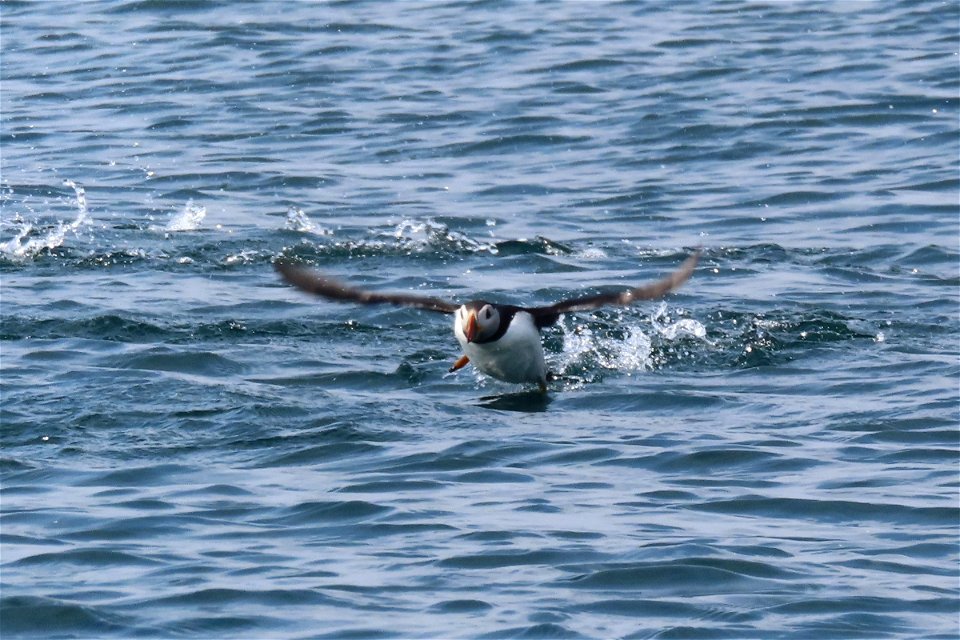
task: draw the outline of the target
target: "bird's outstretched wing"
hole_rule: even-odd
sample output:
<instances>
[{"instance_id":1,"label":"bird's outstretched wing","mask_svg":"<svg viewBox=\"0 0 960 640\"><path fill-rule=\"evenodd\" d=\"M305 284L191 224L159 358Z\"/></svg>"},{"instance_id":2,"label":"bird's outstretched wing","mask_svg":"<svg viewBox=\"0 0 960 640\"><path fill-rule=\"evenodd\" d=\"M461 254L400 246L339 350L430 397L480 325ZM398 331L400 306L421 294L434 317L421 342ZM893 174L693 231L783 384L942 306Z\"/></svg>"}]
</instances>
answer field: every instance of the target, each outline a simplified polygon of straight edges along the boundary
<instances>
[{"instance_id":1,"label":"bird's outstretched wing","mask_svg":"<svg viewBox=\"0 0 960 640\"><path fill-rule=\"evenodd\" d=\"M399 293L379 293L351 287L334 279L329 278L307 268L278 261L274 266L285 281L303 291L335 301L369 304L389 304L416 308L448 314L455 313L459 305L439 299Z\"/></svg>"},{"instance_id":2,"label":"bird's outstretched wing","mask_svg":"<svg viewBox=\"0 0 960 640\"><path fill-rule=\"evenodd\" d=\"M675 272L664 279L642 286L615 293L605 293L565 300L549 306L524 309L533 316L538 328L553 325L562 313L593 309L605 306L623 306L631 304L636 301L660 298L680 286L691 276L699 259L700 251L696 250Z\"/></svg>"}]
</instances>

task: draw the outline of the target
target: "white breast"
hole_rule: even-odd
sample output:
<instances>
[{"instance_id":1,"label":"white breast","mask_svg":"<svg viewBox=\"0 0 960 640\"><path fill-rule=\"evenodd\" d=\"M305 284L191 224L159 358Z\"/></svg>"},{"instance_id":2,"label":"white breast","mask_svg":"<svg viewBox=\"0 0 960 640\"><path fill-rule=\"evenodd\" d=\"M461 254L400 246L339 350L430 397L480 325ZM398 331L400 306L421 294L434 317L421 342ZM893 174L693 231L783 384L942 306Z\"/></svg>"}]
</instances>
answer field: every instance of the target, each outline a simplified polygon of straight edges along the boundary
<instances>
[{"instance_id":1,"label":"white breast","mask_svg":"<svg viewBox=\"0 0 960 640\"><path fill-rule=\"evenodd\" d=\"M505 334L498 340L488 343L468 343L456 318L454 324L455 334L465 354L473 365L482 372L495 378L508 382L546 384L546 370L540 334L531 315L523 311L518 311L514 316Z\"/></svg>"}]
</instances>

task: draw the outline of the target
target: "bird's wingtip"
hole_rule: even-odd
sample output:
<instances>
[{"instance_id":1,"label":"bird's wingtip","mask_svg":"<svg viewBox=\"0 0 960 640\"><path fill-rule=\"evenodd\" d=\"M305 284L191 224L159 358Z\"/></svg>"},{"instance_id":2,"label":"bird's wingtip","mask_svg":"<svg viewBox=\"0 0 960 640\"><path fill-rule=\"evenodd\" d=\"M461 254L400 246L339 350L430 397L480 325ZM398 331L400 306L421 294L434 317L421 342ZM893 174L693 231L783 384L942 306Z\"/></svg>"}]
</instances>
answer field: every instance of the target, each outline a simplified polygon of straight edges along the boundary
<instances>
[{"instance_id":1,"label":"bird's wingtip","mask_svg":"<svg viewBox=\"0 0 960 640\"><path fill-rule=\"evenodd\" d=\"M681 273L685 273L691 275L696 267L702 254L703 250L701 244L694 247L692 252L684 261L679 270Z\"/></svg>"}]
</instances>

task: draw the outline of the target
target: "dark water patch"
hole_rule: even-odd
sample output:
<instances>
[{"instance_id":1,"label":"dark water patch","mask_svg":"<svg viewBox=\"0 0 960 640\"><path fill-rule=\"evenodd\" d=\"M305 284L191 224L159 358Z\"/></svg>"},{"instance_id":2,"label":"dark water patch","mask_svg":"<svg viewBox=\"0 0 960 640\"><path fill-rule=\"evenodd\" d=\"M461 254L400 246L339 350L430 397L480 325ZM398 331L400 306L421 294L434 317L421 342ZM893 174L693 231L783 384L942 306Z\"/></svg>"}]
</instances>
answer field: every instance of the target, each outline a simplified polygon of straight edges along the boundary
<instances>
[{"instance_id":1,"label":"dark water patch","mask_svg":"<svg viewBox=\"0 0 960 640\"><path fill-rule=\"evenodd\" d=\"M667 502L671 503L696 499L696 494L687 491L671 490L656 490L641 493L640 496L650 500Z\"/></svg>"},{"instance_id":2,"label":"dark water patch","mask_svg":"<svg viewBox=\"0 0 960 640\"><path fill-rule=\"evenodd\" d=\"M367 456L383 452L383 447L364 442L341 442L329 444L312 446L294 451L269 456L256 462L258 467L282 467L334 463L346 463L351 460L355 460L360 456Z\"/></svg>"},{"instance_id":3,"label":"dark water patch","mask_svg":"<svg viewBox=\"0 0 960 640\"><path fill-rule=\"evenodd\" d=\"M955 602L947 598L922 598L903 600L897 598L863 595L859 595L848 598L807 598L771 606L767 609L772 611L793 614L821 615L826 614L844 614L853 610L865 613L924 612L950 614L955 611Z\"/></svg>"},{"instance_id":4,"label":"dark water patch","mask_svg":"<svg viewBox=\"0 0 960 640\"><path fill-rule=\"evenodd\" d=\"M11 564L15 566L31 566L40 564L55 565L62 565L67 564L100 567L131 566L148 566L157 564L157 561L133 554L107 549L69 549L63 551L37 554L22 558Z\"/></svg>"},{"instance_id":5,"label":"dark water patch","mask_svg":"<svg viewBox=\"0 0 960 640\"><path fill-rule=\"evenodd\" d=\"M210 351L177 351L164 347L150 349L145 352L107 358L103 363L114 368L176 373L216 377L233 375L246 372L247 368L244 364Z\"/></svg>"},{"instance_id":6,"label":"dark water patch","mask_svg":"<svg viewBox=\"0 0 960 640\"><path fill-rule=\"evenodd\" d=\"M886 561L863 559L857 559L837 563L836 565L869 571L888 572L915 575L920 571L921 567L916 565L899 562ZM952 576L956 576L957 572L951 568L941 568L923 567L923 572L936 575Z\"/></svg>"},{"instance_id":7,"label":"dark water patch","mask_svg":"<svg viewBox=\"0 0 960 640\"><path fill-rule=\"evenodd\" d=\"M299 606L331 604L340 604L339 600L323 594L319 591L303 589L276 589L262 590L231 588L209 588L182 594L152 599L149 603L154 606L171 607L206 605L221 606L237 604L268 606L281 606L288 605Z\"/></svg>"},{"instance_id":8,"label":"dark water patch","mask_svg":"<svg viewBox=\"0 0 960 640\"><path fill-rule=\"evenodd\" d=\"M37 467L23 461L5 457L0 459L0 473L4 474L5 478L10 477L5 474L16 473L20 473L33 470ZM8 412L4 412L4 415L9 415Z\"/></svg>"},{"instance_id":9,"label":"dark water patch","mask_svg":"<svg viewBox=\"0 0 960 640\"><path fill-rule=\"evenodd\" d=\"M777 583L724 568L700 565L694 562L675 561L677 562L653 563L621 568L598 569L558 582L558 587L619 592L632 590L668 596L692 597L709 593L731 593L777 589Z\"/></svg>"},{"instance_id":10,"label":"dark water patch","mask_svg":"<svg viewBox=\"0 0 960 640\"><path fill-rule=\"evenodd\" d=\"M562 510L559 506L552 504L549 500L543 499L531 499L520 505L515 507L515 511L520 512L547 514L557 514L562 512Z\"/></svg>"},{"instance_id":11,"label":"dark water patch","mask_svg":"<svg viewBox=\"0 0 960 640\"><path fill-rule=\"evenodd\" d=\"M558 188L535 184L525 183L514 183L512 184L504 184L486 188L477 192L476 196L481 197L514 196L522 197L527 196L546 196L566 191Z\"/></svg>"},{"instance_id":12,"label":"dark water patch","mask_svg":"<svg viewBox=\"0 0 960 640\"><path fill-rule=\"evenodd\" d=\"M783 460L778 454L752 449L706 449L690 453L676 451L661 451L643 456L621 456L596 463L605 466L610 466L653 469L661 473L691 475L705 474L709 476L718 473L742 473L744 468L754 471L787 471L803 469L819 463L813 461Z\"/></svg>"},{"instance_id":13,"label":"dark water patch","mask_svg":"<svg viewBox=\"0 0 960 640\"><path fill-rule=\"evenodd\" d=\"M490 464L496 462L498 458L495 452L495 446L488 450L471 451L472 447L459 446L441 452L414 454L398 458L385 468L389 473L420 473L462 471L486 468Z\"/></svg>"},{"instance_id":14,"label":"dark water patch","mask_svg":"<svg viewBox=\"0 0 960 640\"><path fill-rule=\"evenodd\" d=\"M83 523L75 529L65 531L61 534L65 539L86 542L94 541L113 542L153 539L161 539L184 534L187 530L186 518L169 514L159 516L140 516L117 520L100 521L91 527L88 523Z\"/></svg>"},{"instance_id":15,"label":"dark water patch","mask_svg":"<svg viewBox=\"0 0 960 640\"><path fill-rule=\"evenodd\" d=\"M703 611L701 606L686 602L670 600L636 599L605 599L586 603L573 605L575 610L608 615L632 617L644 619L655 617L677 618L675 617L692 618L701 616Z\"/></svg>"},{"instance_id":16,"label":"dark water patch","mask_svg":"<svg viewBox=\"0 0 960 640\"><path fill-rule=\"evenodd\" d=\"M622 412L627 413L672 410L678 412L701 412L725 404L726 399L699 392L681 390L652 392L635 390L629 394L592 391L588 394L581 394L566 396L562 399L563 409L575 411L588 410ZM599 383L604 379L597 379L590 382Z\"/></svg>"},{"instance_id":17,"label":"dark water patch","mask_svg":"<svg viewBox=\"0 0 960 640\"><path fill-rule=\"evenodd\" d=\"M72 486L76 485L99 476L100 472L92 471L83 471L72 469L53 467L38 460L36 465L28 466L3 479L7 487L14 486L21 486L25 488L33 488L42 492L51 491L59 483ZM39 505L30 505L30 510L37 509ZM119 495L128 495L128 493L120 493Z\"/></svg>"},{"instance_id":18,"label":"dark water patch","mask_svg":"<svg viewBox=\"0 0 960 640\"><path fill-rule=\"evenodd\" d=\"M746 638L764 638L770 633L766 631L760 631L744 626L734 626L730 628L718 628L714 626L703 626L691 624L646 631L626 636L630 640L638 640L642 638L649 638L659 640L714 640Z\"/></svg>"},{"instance_id":19,"label":"dark water patch","mask_svg":"<svg viewBox=\"0 0 960 640\"><path fill-rule=\"evenodd\" d=\"M583 82L571 82L555 82L551 88L553 92L562 95L584 95L602 93L609 91L603 87Z\"/></svg>"},{"instance_id":20,"label":"dark water patch","mask_svg":"<svg viewBox=\"0 0 960 640\"><path fill-rule=\"evenodd\" d=\"M463 483L491 483L495 484L508 483L526 483L535 481L533 477L526 474L495 469L489 469L480 471L472 471L457 475L452 478L453 481Z\"/></svg>"},{"instance_id":21,"label":"dark water patch","mask_svg":"<svg viewBox=\"0 0 960 640\"><path fill-rule=\"evenodd\" d=\"M515 638L535 640L566 639L579 639L588 637L558 624L547 622L524 627L508 628L480 635L478 638L482 640L494 640L504 638Z\"/></svg>"},{"instance_id":22,"label":"dark water patch","mask_svg":"<svg viewBox=\"0 0 960 640\"><path fill-rule=\"evenodd\" d=\"M954 526L960 517L960 509L947 507L921 507L890 503L881 504L846 500L834 500L803 498L768 498L756 495L748 495L736 499L707 502L688 506L688 508L703 511L735 515L734 514L793 519L797 518L820 522L849 522L874 521L895 523L904 522L922 522L929 525Z\"/></svg>"},{"instance_id":23,"label":"dark water patch","mask_svg":"<svg viewBox=\"0 0 960 640\"><path fill-rule=\"evenodd\" d=\"M349 460L355 455L380 451L386 443L404 440L404 435L385 425L365 425L345 415L337 417L328 416L314 419L304 424L297 424L291 428L285 428L279 433L269 432L265 435L257 436L253 433L242 433L230 441L231 447L246 450L261 451L280 456L297 455L303 451L307 457L317 456L326 461ZM273 457L268 455L264 463L265 466Z\"/></svg>"},{"instance_id":24,"label":"dark water patch","mask_svg":"<svg viewBox=\"0 0 960 640\"><path fill-rule=\"evenodd\" d=\"M903 185L896 187L896 189L922 191L945 191L951 193L957 193L960 189L960 179L953 178L953 179L944 180L929 182L925 182L917 184Z\"/></svg>"},{"instance_id":25,"label":"dark water patch","mask_svg":"<svg viewBox=\"0 0 960 640\"><path fill-rule=\"evenodd\" d=\"M45 538L37 538L29 536L5 533L0 533L0 544L5 543L9 545L42 546L61 546L65 544L62 540Z\"/></svg>"},{"instance_id":26,"label":"dark water patch","mask_svg":"<svg viewBox=\"0 0 960 640\"><path fill-rule=\"evenodd\" d=\"M776 479L756 478L740 478L732 476L728 476L717 479L713 478L700 476L693 478L677 477L672 479L672 483L677 485L701 488L720 487L727 488L736 487L740 487L757 490L782 486L782 482Z\"/></svg>"},{"instance_id":27,"label":"dark water patch","mask_svg":"<svg viewBox=\"0 0 960 640\"><path fill-rule=\"evenodd\" d=\"M657 42L654 46L662 48L698 48L724 44L724 41L720 39L691 37L684 37L686 38L667 39Z\"/></svg>"},{"instance_id":28,"label":"dark water patch","mask_svg":"<svg viewBox=\"0 0 960 640\"><path fill-rule=\"evenodd\" d=\"M880 462L890 464L913 462L932 465L938 463L956 465L960 460L960 451L955 447L948 449L925 447L915 447L907 451L902 451L873 456L864 456L864 458L874 458ZM954 432L949 434L955 441L958 434Z\"/></svg>"},{"instance_id":29,"label":"dark water patch","mask_svg":"<svg viewBox=\"0 0 960 640\"><path fill-rule=\"evenodd\" d=\"M908 416L898 417L875 411L866 411L848 416L838 416L835 423L825 426L826 430L843 434L857 442L866 443L927 444L948 444L956 442L956 434L951 429L955 423L949 417L925 416L914 414ZM898 363L892 366L888 373L905 373L908 378L924 372L905 371L903 365ZM929 376L931 372L928 369L925 373Z\"/></svg>"},{"instance_id":30,"label":"dark water patch","mask_svg":"<svg viewBox=\"0 0 960 640\"><path fill-rule=\"evenodd\" d=\"M546 135L529 133L525 134L501 135L477 142L447 147L447 152L461 157L470 156L481 156L516 153L521 150L534 148L538 149L576 145L590 141L588 136Z\"/></svg>"},{"instance_id":31,"label":"dark water patch","mask_svg":"<svg viewBox=\"0 0 960 640\"><path fill-rule=\"evenodd\" d=\"M175 623L159 625L146 631L141 635L148 637L211 636L226 635L230 636L245 635L254 635L265 630L274 630L286 628L289 624L288 619L265 615L227 615L191 616L179 619Z\"/></svg>"},{"instance_id":32,"label":"dark water patch","mask_svg":"<svg viewBox=\"0 0 960 640\"><path fill-rule=\"evenodd\" d=\"M298 571L295 573L291 574L291 577L306 578L336 578L340 576L335 572L323 570L310 570L306 571Z\"/></svg>"},{"instance_id":33,"label":"dark water patch","mask_svg":"<svg viewBox=\"0 0 960 640\"><path fill-rule=\"evenodd\" d=\"M544 68L532 69L528 72L534 74L571 72L582 71L601 70L610 67L617 67L628 63L622 59L602 57L603 58L587 58L559 64Z\"/></svg>"},{"instance_id":34,"label":"dark water patch","mask_svg":"<svg viewBox=\"0 0 960 640\"><path fill-rule=\"evenodd\" d=\"M577 446L566 448L559 452L546 455L533 461L531 465L567 465L576 466L613 459L620 455L620 450L608 447ZM570 485L571 489L582 488L601 488L604 484L590 483L585 483L578 485Z\"/></svg>"},{"instance_id":35,"label":"dark water patch","mask_svg":"<svg viewBox=\"0 0 960 640\"><path fill-rule=\"evenodd\" d=\"M364 501L354 500L352 501L309 501L294 506L276 510L276 515L261 519L263 523L275 526L298 526L329 522L360 522L378 518L391 512L393 508Z\"/></svg>"},{"instance_id":36,"label":"dark water patch","mask_svg":"<svg viewBox=\"0 0 960 640\"><path fill-rule=\"evenodd\" d=\"M602 560L606 558L606 554L590 551L582 551L569 549L545 550L504 553L486 552L469 556L457 556L440 559L436 564L441 567L455 569L495 569L531 565L555 566L565 562L581 562Z\"/></svg>"},{"instance_id":37,"label":"dark water patch","mask_svg":"<svg viewBox=\"0 0 960 640\"><path fill-rule=\"evenodd\" d=\"M90 473L89 477L77 483L80 486L96 487L100 486L109 487L129 487L134 488L146 486L164 486L170 484L173 478L191 472L189 467L177 464L157 464L132 468Z\"/></svg>"},{"instance_id":38,"label":"dark water patch","mask_svg":"<svg viewBox=\"0 0 960 640\"><path fill-rule=\"evenodd\" d=\"M884 635L909 632L910 626L895 616L887 615L860 613L845 613L827 618L798 625L798 632L804 634L811 634L848 638L870 638L877 637L877 629L884 629Z\"/></svg>"},{"instance_id":39,"label":"dark water patch","mask_svg":"<svg viewBox=\"0 0 960 640\"><path fill-rule=\"evenodd\" d=\"M326 640L365 640L388 639L397 637L395 632L372 626L368 627L354 627L350 626L343 629L332 632L324 633L313 637Z\"/></svg>"},{"instance_id":40,"label":"dark water patch","mask_svg":"<svg viewBox=\"0 0 960 640\"><path fill-rule=\"evenodd\" d=\"M434 523L415 522L402 524L383 523L351 525L344 533L353 536L358 540L367 540L395 536L403 538L414 538L425 535L443 535L457 531L457 527L439 522Z\"/></svg>"},{"instance_id":41,"label":"dark water patch","mask_svg":"<svg viewBox=\"0 0 960 640\"><path fill-rule=\"evenodd\" d=\"M383 493L396 494L411 491L433 491L442 488L447 483L427 479L415 480L398 478L390 480L380 480L364 482L348 485L339 489L340 492L351 493Z\"/></svg>"},{"instance_id":42,"label":"dark water patch","mask_svg":"<svg viewBox=\"0 0 960 640\"><path fill-rule=\"evenodd\" d=\"M494 608L490 604L482 600L468 599L452 599L438 602L432 605L429 610L433 612L442 614L448 613L465 614L463 613L476 614L484 613Z\"/></svg>"},{"instance_id":43,"label":"dark water patch","mask_svg":"<svg viewBox=\"0 0 960 640\"><path fill-rule=\"evenodd\" d=\"M163 500L145 498L118 502L116 506L127 509L134 510L140 510L149 511L156 510L161 511L165 510L176 509L175 505Z\"/></svg>"},{"instance_id":44,"label":"dark water patch","mask_svg":"<svg viewBox=\"0 0 960 640\"><path fill-rule=\"evenodd\" d=\"M49 492L50 490L43 487L15 486L10 487L4 487L0 488L0 495L35 495Z\"/></svg>"},{"instance_id":45,"label":"dark water patch","mask_svg":"<svg viewBox=\"0 0 960 640\"><path fill-rule=\"evenodd\" d=\"M175 497L179 498L195 496L212 497L244 497L254 495L251 491L240 487L224 484L214 484L183 490L179 490L172 493L170 497Z\"/></svg>"},{"instance_id":46,"label":"dark water patch","mask_svg":"<svg viewBox=\"0 0 960 640\"><path fill-rule=\"evenodd\" d=\"M529 537L539 539L541 535L517 531L499 530L484 530L482 531L475 531L463 534L460 537L465 540L476 541L484 543L497 543L523 539Z\"/></svg>"},{"instance_id":47,"label":"dark water patch","mask_svg":"<svg viewBox=\"0 0 960 640\"><path fill-rule=\"evenodd\" d=\"M549 532L549 536L563 540L572 540L585 541L602 539L604 535L600 533L587 531L553 531Z\"/></svg>"},{"instance_id":48,"label":"dark water patch","mask_svg":"<svg viewBox=\"0 0 960 640\"><path fill-rule=\"evenodd\" d=\"M198 0L186 0L182 2L173 2L169 0L134 0L121 2L108 9L108 13L115 14L121 14L131 12L152 12L171 15L176 15L176 9L181 8L186 12L198 12L209 11L217 8L222 5L216 2L212 4Z\"/></svg>"},{"instance_id":49,"label":"dark water patch","mask_svg":"<svg viewBox=\"0 0 960 640\"><path fill-rule=\"evenodd\" d=\"M770 563L739 559L706 557L698 557L694 555L685 555L684 557L664 562L637 563L609 569L603 569L599 573L607 577L597 579L600 583L609 578L612 583L633 572L639 575L651 575L659 569L664 569L669 566L675 566L682 567L682 571L688 571L691 579L701 568L708 573L712 570L745 577L769 580L795 580L802 577L801 573L785 569Z\"/></svg>"},{"instance_id":50,"label":"dark water patch","mask_svg":"<svg viewBox=\"0 0 960 640\"><path fill-rule=\"evenodd\" d=\"M780 455L769 452L752 449L703 449L692 453L665 453L657 456L657 462L651 467L662 472L675 472L712 473L738 467L768 467L773 461L779 461Z\"/></svg>"},{"instance_id":51,"label":"dark water patch","mask_svg":"<svg viewBox=\"0 0 960 640\"><path fill-rule=\"evenodd\" d=\"M354 391L366 393L377 392L384 393L407 390L410 386L407 369L397 369L394 373L388 373L363 369L339 369L335 372L325 373L316 373L291 377L281 377L266 379L258 378L254 381L286 386L298 386L317 389L337 389L345 391Z\"/></svg>"},{"instance_id":52,"label":"dark water patch","mask_svg":"<svg viewBox=\"0 0 960 640\"><path fill-rule=\"evenodd\" d=\"M108 314L80 320L46 319L31 317L4 317L2 339L7 340L81 338L143 343L153 343L166 337L166 333L162 328L145 321Z\"/></svg>"},{"instance_id":53,"label":"dark water patch","mask_svg":"<svg viewBox=\"0 0 960 640\"><path fill-rule=\"evenodd\" d=\"M866 550L863 554L872 556L877 555L898 555L921 559L933 559L939 557L945 557L958 551L957 547L946 544L927 542L921 542L895 548Z\"/></svg>"},{"instance_id":54,"label":"dark water patch","mask_svg":"<svg viewBox=\"0 0 960 640\"><path fill-rule=\"evenodd\" d=\"M76 360L81 358L86 355L84 352L75 350L63 349L61 350L36 350L23 355L23 359L29 361L54 362Z\"/></svg>"},{"instance_id":55,"label":"dark water patch","mask_svg":"<svg viewBox=\"0 0 960 640\"><path fill-rule=\"evenodd\" d=\"M70 636L81 634L92 637L121 632L130 628L131 618L104 612L102 607L76 604L66 600L37 596L7 596L0 598L0 633L7 637L16 636L26 636L49 637L53 634Z\"/></svg>"}]
</instances>

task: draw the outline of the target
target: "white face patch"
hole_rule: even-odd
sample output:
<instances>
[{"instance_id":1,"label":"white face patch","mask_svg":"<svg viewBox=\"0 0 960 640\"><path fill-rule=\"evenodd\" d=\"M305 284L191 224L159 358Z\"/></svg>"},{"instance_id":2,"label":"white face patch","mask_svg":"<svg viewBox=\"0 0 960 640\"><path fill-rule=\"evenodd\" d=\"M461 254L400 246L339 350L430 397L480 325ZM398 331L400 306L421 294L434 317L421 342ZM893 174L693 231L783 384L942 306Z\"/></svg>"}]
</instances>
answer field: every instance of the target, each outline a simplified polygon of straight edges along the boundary
<instances>
[{"instance_id":1,"label":"white face patch","mask_svg":"<svg viewBox=\"0 0 960 640\"><path fill-rule=\"evenodd\" d=\"M500 315L495 305L486 303L468 303L458 308L455 315L454 330L458 338L465 342L468 329L473 323L474 334L471 341L483 341L496 334L500 328Z\"/></svg>"},{"instance_id":2,"label":"white face patch","mask_svg":"<svg viewBox=\"0 0 960 640\"><path fill-rule=\"evenodd\" d=\"M486 304L477 312L478 333L478 337L482 339L492 335L496 332L499 327L500 320L498 310L492 305Z\"/></svg>"}]
</instances>

